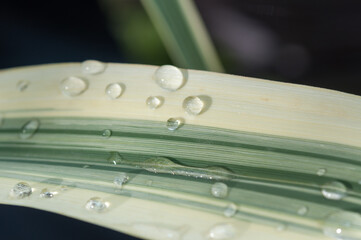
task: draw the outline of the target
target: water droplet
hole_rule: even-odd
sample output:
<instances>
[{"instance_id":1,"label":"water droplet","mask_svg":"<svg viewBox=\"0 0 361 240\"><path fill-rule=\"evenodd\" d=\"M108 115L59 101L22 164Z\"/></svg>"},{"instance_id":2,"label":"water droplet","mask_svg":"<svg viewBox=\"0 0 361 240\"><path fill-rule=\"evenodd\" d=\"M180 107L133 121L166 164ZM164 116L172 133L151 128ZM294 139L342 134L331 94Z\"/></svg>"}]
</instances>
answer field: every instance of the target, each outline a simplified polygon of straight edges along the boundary
<instances>
[{"instance_id":1,"label":"water droplet","mask_svg":"<svg viewBox=\"0 0 361 240\"><path fill-rule=\"evenodd\" d=\"M119 175L114 178L113 183L117 185L121 188L127 181L128 183L129 178L130 177L125 174L127 173L120 173Z\"/></svg>"},{"instance_id":2,"label":"water droplet","mask_svg":"<svg viewBox=\"0 0 361 240\"><path fill-rule=\"evenodd\" d=\"M224 216L229 217L231 217L235 215L237 211L237 207L234 203L230 203L226 208L224 211Z\"/></svg>"},{"instance_id":3,"label":"water droplet","mask_svg":"<svg viewBox=\"0 0 361 240\"><path fill-rule=\"evenodd\" d=\"M158 108L162 105L163 101L162 97L156 96L151 96L149 97L148 97L146 101L146 105L151 109L154 109Z\"/></svg>"},{"instance_id":4,"label":"water droplet","mask_svg":"<svg viewBox=\"0 0 361 240\"><path fill-rule=\"evenodd\" d=\"M89 168L91 166L87 165L83 165L82 168Z\"/></svg>"},{"instance_id":5,"label":"water droplet","mask_svg":"<svg viewBox=\"0 0 361 240\"><path fill-rule=\"evenodd\" d=\"M26 90L28 87L30 83L29 81L22 80L17 83L17 87L18 91L22 92Z\"/></svg>"},{"instance_id":6,"label":"water droplet","mask_svg":"<svg viewBox=\"0 0 361 240\"><path fill-rule=\"evenodd\" d=\"M111 152L111 156L108 159L108 161L110 164L117 165L121 163L123 159L121 155L117 152Z\"/></svg>"},{"instance_id":7,"label":"water droplet","mask_svg":"<svg viewBox=\"0 0 361 240\"><path fill-rule=\"evenodd\" d=\"M72 97L77 96L81 94L87 89L88 85L88 83L83 79L78 77L72 76L65 78L60 84L60 88L63 94L67 96Z\"/></svg>"},{"instance_id":8,"label":"water droplet","mask_svg":"<svg viewBox=\"0 0 361 240\"><path fill-rule=\"evenodd\" d=\"M131 227L147 239L163 239L176 240L180 239L182 235L187 228L186 226L177 228L174 227L161 224L141 223L133 223Z\"/></svg>"},{"instance_id":9,"label":"water droplet","mask_svg":"<svg viewBox=\"0 0 361 240\"><path fill-rule=\"evenodd\" d=\"M184 83L184 77L182 71L178 68L174 66L168 65L163 65L156 70L155 73L154 77L157 84L164 89L171 91L174 91L180 88Z\"/></svg>"},{"instance_id":10,"label":"water droplet","mask_svg":"<svg viewBox=\"0 0 361 240\"><path fill-rule=\"evenodd\" d=\"M322 176L325 175L326 171L326 169L322 168L320 169L318 169L317 174L318 176Z\"/></svg>"},{"instance_id":11,"label":"water droplet","mask_svg":"<svg viewBox=\"0 0 361 240\"><path fill-rule=\"evenodd\" d=\"M39 120L35 119L28 121L22 128L20 134L20 138L23 139L28 139L32 137L38 129L40 125L40 124Z\"/></svg>"},{"instance_id":12,"label":"water droplet","mask_svg":"<svg viewBox=\"0 0 361 240\"><path fill-rule=\"evenodd\" d=\"M43 198L53 198L56 193L54 192L49 191L47 188L44 188L40 193L40 197Z\"/></svg>"},{"instance_id":13,"label":"water droplet","mask_svg":"<svg viewBox=\"0 0 361 240\"><path fill-rule=\"evenodd\" d=\"M332 181L334 182L329 182L323 185L321 191L324 197L331 200L339 200L346 196L347 190L346 186L342 183L337 181Z\"/></svg>"},{"instance_id":14,"label":"water droplet","mask_svg":"<svg viewBox=\"0 0 361 240\"><path fill-rule=\"evenodd\" d=\"M113 100L118 98L122 95L123 91L123 88L121 84L119 83L111 83L106 87L105 92L108 97Z\"/></svg>"},{"instance_id":15,"label":"water droplet","mask_svg":"<svg viewBox=\"0 0 361 240\"><path fill-rule=\"evenodd\" d=\"M113 132L109 129L105 129L104 131L103 129L102 136L106 138L107 138L111 137L112 133Z\"/></svg>"},{"instance_id":16,"label":"water droplet","mask_svg":"<svg viewBox=\"0 0 361 240\"><path fill-rule=\"evenodd\" d=\"M361 215L357 213L353 212L344 211L340 211L331 214L326 218L323 224L323 231L326 236L329 237L340 240L352 240L361 239Z\"/></svg>"},{"instance_id":17,"label":"water droplet","mask_svg":"<svg viewBox=\"0 0 361 240\"><path fill-rule=\"evenodd\" d=\"M13 198L16 198L21 199L31 195L32 191L32 189L28 183L24 182L19 182L12 188L10 192L10 196Z\"/></svg>"},{"instance_id":18,"label":"water droplet","mask_svg":"<svg viewBox=\"0 0 361 240\"><path fill-rule=\"evenodd\" d=\"M308 212L308 208L305 206L301 206L297 211L298 214L300 215L304 215Z\"/></svg>"},{"instance_id":19,"label":"water droplet","mask_svg":"<svg viewBox=\"0 0 361 240\"><path fill-rule=\"evenodd\" d=\"M228 194L228 186L226 184L219 182L215 183L214 183L211 188L211 192L214 197L221 198L225 198Z\"/></svg>"},{"instance_id":20,"label":"water droplet","mask_svg":"<svg viewBox=\"0 0 361 240\"><path fill-rule=\"evenodd\" d=\"M286 228L287 227L286 224L281 223L277 225L276 228L277 231L284 231Z\"/></svg>"},{"instance_id":21,"label":"water droplet","mask_svg":"<svg viewBox=\"0 0 361 240\"><path fill-rule=\"evenodd\" d=\"M183 121L181 119L177 118L169 118L167 121L166 126L169 130L174 131L181 127L183 125Z\"/></svg>"},{"instance_id":22,"label":"water droplet","mask_svg":"<svg viewBox=\"0 0 361 240\"><path fill-rule=\"evenodd\" d=\"M203 111L205 104L199 97L194 96L190 96L186 98L185 98L183 102L183 107L188 114L193 115L197 115L201 113Z\"/></svg>"},{"instance_id":23,"label":"water droplet","mask_svg":"<svg viewBox=\"0 0 361 240\"><path fill-rule=\"evenodd\" d=\"M207 234L207 238L210 239L222 240L225 239L230 239L236 236L236 229L232 224L226 223L221 223L223 224L219 224L211 228Z\"/></svg>"},{"instance_id":24,"label":"water droplet","mask_svg":"<svg viewBox=\"0 0 361 240\"><path fill-rule=\"evenodd\" d=\"M156 173L158 172L165 173L169 173L173 171L177 168L179 167L183 167L180 165L175 163L169 159L164 157L153 157L149 158L143 162L141 162L137 165L140 165L138 166L148 171Z\"/></svg>"},{"instance_id":25,"label":"water droplet","mask_svg":"<svg viewBox=\"0 0 361 240\"><path fill-rule=\"evenodd\" d=\"M94 197L90 199L89 199L86 204L85 206L87 210L95 211L97 212L101 212L105 210L109 205L109 203L105 201L98 197Z\"/></svg>"},{"instance_id":26,"label":"water droplet","mask_svg":"<svg viewBox=\"0 0 361 240\"><path fill-rule=\"evenodd\" d=\"M99 61L93 60L87 60L82 63L82 72L85 74L90 74L95 75L93 74L98 74L104 71L106 66L105 64Z\"/></svg>"}]
</instances>

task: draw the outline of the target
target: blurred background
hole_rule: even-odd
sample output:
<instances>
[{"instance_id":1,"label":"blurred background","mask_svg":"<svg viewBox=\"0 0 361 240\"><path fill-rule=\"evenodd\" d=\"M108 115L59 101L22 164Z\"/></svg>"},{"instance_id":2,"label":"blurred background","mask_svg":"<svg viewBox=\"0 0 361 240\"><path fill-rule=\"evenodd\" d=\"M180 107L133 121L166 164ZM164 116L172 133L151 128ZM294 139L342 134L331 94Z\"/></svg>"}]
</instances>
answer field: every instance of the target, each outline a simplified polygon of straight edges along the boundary
<instances>
[{"instance_id":1,"label":"blurred background","mask_svg":"<svg viewBox=\"0 0 361 240\"><path fill-rule=\"evenodd\" d=\"M321 87L361 95L361 88L358 84L361 78L361 5L359 1L323 0L312 1L292 0L195 0L194 4L185 8L173 0L96 0L78 1L64 0L55 2L42 0L3 0L0 4L0 69L29 65L66 62L77 62L92 59L108 62L148 64L156 65L171 64L186 68L219 71L227 73ZM115 232L57 215L30 209L1 206L0 229L10 234L23 234L16 238L47 239L73 239L85 236L89 239L135 239ZM30 237L34 232L38 232L35 238ZM206 52L202 59L202 50ZM60 223L64 230L59 230Z\"/></svg>"}]
</instances>

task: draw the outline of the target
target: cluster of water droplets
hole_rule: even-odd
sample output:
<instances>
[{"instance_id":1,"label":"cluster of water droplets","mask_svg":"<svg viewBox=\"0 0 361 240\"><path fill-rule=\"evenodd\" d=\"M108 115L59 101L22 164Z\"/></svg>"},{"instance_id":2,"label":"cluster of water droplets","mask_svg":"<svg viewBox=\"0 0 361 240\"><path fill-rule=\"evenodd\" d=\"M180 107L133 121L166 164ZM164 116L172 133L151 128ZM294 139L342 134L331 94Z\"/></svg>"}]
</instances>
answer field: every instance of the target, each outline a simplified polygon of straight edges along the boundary
<instances>
[{"instance_id":1,"label":"cluster of water droplets","mask_svg":"<svg viewBox=\"0 0 361 240\"><path fill-rule=\"evenodd\" d=\"M32 189L30 185L28 183L24 182L20 182L16 184L15 185L10 191L10 197L20 199L30 196L32 193Z\"/></svg>"}]
</instances>

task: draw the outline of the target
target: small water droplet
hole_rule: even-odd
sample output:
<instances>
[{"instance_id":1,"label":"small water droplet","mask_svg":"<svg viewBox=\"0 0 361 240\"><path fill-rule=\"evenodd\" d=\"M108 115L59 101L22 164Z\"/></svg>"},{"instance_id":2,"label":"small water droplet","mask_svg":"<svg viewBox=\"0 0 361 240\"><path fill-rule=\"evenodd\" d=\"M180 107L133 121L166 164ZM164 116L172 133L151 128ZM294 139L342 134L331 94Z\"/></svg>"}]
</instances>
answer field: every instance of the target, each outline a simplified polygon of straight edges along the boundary
<instances>
[{"instance_id":1,"label":"small water droplet","mask_svg":"<svg viewBox=\"0 0 361 240\"><path fill-rule=\"evenodd\" d=\"M112 155L108 158L108 162L113 165L117 165L121 163L123 159L121 155L117 152L111 152L110 154Z\"/></svg>"},{"instance_id":2,"label":"small water droplet","mask_svg":"<svg viewBox=\"0 0 361 240\"><path fill-rule=\"evenodd\" d=\"M73 76L72 76L65 78L60 84L60 88L63 94L67 96L72 97L77 96L81 94L88 88L88 84L87 81L81 78Z\"/></svg>"},{"instance_id":3,"label":"small water droplet","mask_svg":"<svg viewBox=\"0 0 361 240\"><path fill-rule=\"evenodd\" d=\"M156 96L151 96L149 97L148 97L146 101L146 105L151 109L154 109L158 108L162 105L163 101L162 97Z\"/></svg>"},{"instance_id":4,"label":"small water droplet","mask_svg":"<svg viewBox=\"0 0 361 240\"><path fill-rule=\"evenodd\" d=\"M106 87L105 92L108 97L113 100L118 98L122 95L123 91L123 89L122 84L118 83L111 83Z\"/></svg>"},{"instance_id":5,"label":"small water droplet","mask_svg":"<svg viewBox=\"0 0 361 240\"><path fill-rule=\"evenodd\" d=\"M133 223L131 227L147 239L161 239L176 240L180 239L183 233L187 230L187 226L176 228L174 227L161 224L141 223Z\"/></svg>"},{"instance_id":6,"label":"small water droplet","mask_svg":"<svg viewBox=\"0 0 361 240\"><path fill-rule=\"evenodd\" d=\"M103 129L102 136L106 138L107 138L111 137L112 133L113 132L109 129L105 129L104 131Z\"/></svg>"},{"instance_id":7,"label":"small water droplet","mask_svg":"<svg viewBox=\"0 0 361 240\"><path fill-rule=\"evenodd\" d=\"M40 125L40 124L39 120L35 119L28 121L22 128L20 134L20 138L23 139L28 139L32 137L36 132L38 129Z\"/></svg>"},{"instance_id":8,"label":"small water droplet","mask_svg":"<svg viewBox=\"0 0 361 240\"><path fill-rule=\"evenodd\" d=\"M304 215L308 212L308 208L305 206L301 206L297 211L298 215Z\"/></svg>"},{"instance_id":9,"label":"small water droplet","mask_svg":"<svg viewBox=\"0 0 361 240\"><path fill-rule=\"evenodd\" d=\"M28 183L24 182L18 182L10 191L10 196L13 198L21 199L31 195L32 191L32 189Z\"/></svg>"},{"instance_id":10,"label":"small water droplet","mask_svg":"<svg viewBox=\"0 0 361 240\"><path fill-rule=\"evenodd\" d=\"M327 170L323 168L319 168L321 169L318 169L317 174L318 176L322 176L325 175L325 174Z\"/></svg>"},{"instance_id":11,"label":"small water droplet","mask_svg":"<svg viewBox=\"0 0 361 240\"><path fill-rule=\"evenodd\" d=\"M323 224L323 231L325 236L340 240L352 240L361 239L361 215L357 213L353 212L344 211L340 211L331 214L326 218Z\"/></svg>"},{"instance_id":12,"label":"small water droplet","mask_svg":"<svg viewBox=\"0 0 361 240\"><path fill-rule=\"evenodd\" d=\"M234 203L230 203L226 208L224 211L224 216L229 217L231 217L235 215L237 211L237 207Z\"/></svg>"},{"instance_id":13,"label":"small water droplet","mask_svg":"<svg viewBox=\"0 0 361 240\"><path fill-rule=\"evenodd\" d=\"M205 104L199 97L194 96L190 96L186 98L185 98L183 102L183 107L188 114L193 115L197 115L201 113L203 111Z\"/></svg>"},{"instance_id":14,"label":"small water droplet","mask_svg":"<svg viewBox=\"0 0 361 240\"><path fill-rule=\"evenodd\" d=\"M170 91L174 91L180 88L184 83L185 79L183 74L181 70L178 68L174 66L168 65L163 65L156 70L155 73L154 77L157 84L162 88Z\"/></svg>"},{"instance_id":15,"label":"small water droplet","mask_svg":"<svg viewBox=\"0 0 361 240\"><path fill-rule=\"evenodd\" d=\"M29 81L22 80L17 83L17 87L18 91L22 92L26 90L28 87L30 83Z\"/></svg>"},{"instance_id":16,"label":"small water droplet","mask_svg":"<svg viewBox=\"0 0 361 240\"><path fill-rule=\"evenodd\" d=\"M99 61L93 60L87 60L82 63L82 72L85 74L92 74L90 75L98 74L104 71L106 66L105 64Z\"/></svg>"},{"instance_id":17,"label":"small water droplet","mask_svg":"<svg viewBox=\"0 0 361 240\"><path fill-rule=\"evenodd\" d=\"M101 212L108 208L109 207L109 203L105 201L98 197L94 197L90 199L89 199L86 204L85 206L87 210L95 211L97 212Z\"/></svg>"},{"instance_id":18,"label":"small water droplet","mask_svg":"<svg viewBox=\"0 0 361 240\"><path fill-rule=\"evenodd\" d=\"M119 175L114 178L113 183L117 185L118 185L121 189L123 185L127 182L128 182L129 178L130 177L125 174L127 173L120 173Z\"/></svg>"},{"instance_id":19,"label":"small water droplet","mask_svg":"<svg viewBox=\"0 0 361 240\"><path fill-rule=\"evenodd\" d=\"M207 234L207 238L210 239L221 240L226 239L230 239L236 236L236 229L232 224L226 223L221 223L223 224L219 224L211 228Z\"/></svg>"},{"instance_id":20,"label":"small water droplet","mask_svg":"<svg viewBox=\"0 0 361 240\"><path fill-rule=\"evenodd\" d=\"M53 198L55 194L55 192L52 192L50 191L46 188L44 188L40 193L40 197L43 198Z\"/></svg>"},{"instance_id":21,"label":"small water droplet","mask_svg":"<svg viewBox=\"0 0 361 240\"><path fill-rule=\"evenodd\" d=\"M323 185L321 191L324 197L331 200L339 200L345 197L347 192L347 188L346 187L343 183L336 181L331 181L333 182L329 182Z\"/></svg>"},{"instance_id":22,"label":"small water droplet","mask_svg":"<svg viewBox=\"0 0 361 240\"><path fill-rule=\"evenodd\" d=\"M221 198L225 198L228 194L228 186L226 184L219 182L215 183L214 183L211 188L211 192L214 197Z\"/></svg>"},{"instance_id":23,"label":"small water droplet","mask_svg":"<svg viewBox=\"0 0 361 240\"><path fill-rule=\"evenodd\" d=\"M169 130L174 131L181 127L183 125L183 121L181 119L177 118L169 118L167 121L166 126Z\"/></svg>"},{"instance_id":24,"label":"small water droplet","mask_svg":"<svg viewBox=\"0 0 361 240\"><path fill-rule=\"evenodd\" d=\"M284 231L285 230L287 226L285 224L281 223L277 225L276 228L277 231Z\"/></svg>"}]
</instances>

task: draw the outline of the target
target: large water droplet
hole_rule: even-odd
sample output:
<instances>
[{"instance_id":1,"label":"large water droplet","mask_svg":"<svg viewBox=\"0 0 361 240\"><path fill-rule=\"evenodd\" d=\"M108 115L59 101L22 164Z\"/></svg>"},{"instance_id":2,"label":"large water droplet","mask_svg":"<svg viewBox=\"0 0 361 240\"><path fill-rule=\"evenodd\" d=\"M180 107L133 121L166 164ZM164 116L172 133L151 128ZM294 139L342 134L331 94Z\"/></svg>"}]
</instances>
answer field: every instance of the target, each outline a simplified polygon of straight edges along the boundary
<instances>
[{"instance_id":1,"label":"large water droplet","mask_svg":"<svg viewBox=\"0 0 361 240\"><path fill-rule=\"evenodd\" d=\"M163 65L156 70L155 73L154 77L157 84L164 89L172 91L174 91L178 89L183 85L185 80L182 71L178 68L174 66L168 65Z\"/></svg>"},{"instance_id":2,"label":"large water droplet","mask_svg":"<svg viewBox=\"0 0 361 240\"><path fill-rule=\"evenodd\" d=\"M308 208L306 206L302 206L297 210L297 214L300 215L304 215L308 212Z\"/></svg>"},{"instance_id":3,"label":"large water droplet","mask_svg":"<svg viewBox=\"0 0 361 240\"><path fill-rule=\"evenodd\" d=\"M16 198L21 199L31 195L32 191L32 189L28 183L24 182L18 182L10 191L10 195L12 198Z\"/></svg>"},{"instance_id":4,"label":"large water droplet","mask_svg":"<svg viewBox=\"0 0 361 240\"><path fill-rule=\"evenodd\" d=\"M104 131L103 129L102 136L106 138L107 138L111 137L112 133L113 132L109 129L105 129Z\"/></svg>"},{"instance_id":5,"label":"large water droplet","mask_svg":"<svg viewBox=\"0 0 361 240\"><path fill-rule=\"evenodd\" d=\"M105 64L99 61L93 60L87 60L82 63L82 72L85 74L90 74L95 75L93 74L98 74L104 71L106 66Z\"/></svg>"},{"instance_id":6,"label":"large water droplet","mask_svg":"<svg viewBox=\"0 0 361 240\"><path fill-rule=\"evenodd\" d=\"M169 118L167 121L166 126L169 130L174 131L181 127L183 125L183 121L181 119L177 118Z\"/></svg>"},{"instance_id":7,"label":"large water droplet","mask_svg":"<svg viewBox=\"0 0 361 240\"><path fill-rule=\"evenodd\" d=\"M148 97L146 101L146 105L151 109L155 109L161 106L163 102L163 101L162 97L156 96L151 96L149 97Z\"/></svg>"},{"instance_id":8,"label":"large water droplet","mask_svg":"<svg viewBox=\"0 0 361 240\"><path fill-rule=\"evenodd\" d=\"M71 76L66 78L61 82L60 87L61 90L64 95L72 97L77 96L81 94L87 89L88 85L87 81L81 78L73 76Z\"/></svg>"},{"instance_id":9,"label":"large water droplet","mask_svg":"<svg viewBox=\"0 0 361 240\"><path fill-rule=\"evenodd\" d=\"M121 155L117 152L111 152L111 156L108 159L108 161L110 164L117 165L121 163L123 159Z\"/></svg>"},{"instance_id":10,"label":"large water droplet","mask_svg":"<svg viewBox=\"0 0 361 240\"><path fill-rule=\"evenodd\" d=\"M94 197L90 199L89 199L86 204L85 206L87 210L95 211L97 212L101 212L108 208L109 204L110 203L106 202L100 198L98 197Z\"/></svg>"},{"instance_id":11,"label":"large water droplet","mask_svg":"<svg viewBox=\"0 0 361 240\"><path fill-rule=\"evenodd\" d=\"M40 124L39 120L35 119L28 121L22 128L19 136L20 136L21 139L28 139L32 137L38 129L40 125Z\"/></svg>"},{"instance_id":12,"label":"large water droplet","mask_svg":"<svg viewBox=\"0 0 361 240\"><path fill-rule=\"evenodd\" d=\"M52 192L50 191L46 188L44 188L40 193L40 197L43 198L53 198L56 193L57 192Z\"/></svg>"},{"instance_id":13,"label":"large water droplet","mask_svg":"<svg viewBox=\"0 0 361 240\"><path fill-rule=\"evenodd\" d=\"M321 169L318 169L317 174L318 176L322 176L325 175L325 174L327 170L323 168L319 168Z\"/></svg>"},{"instance_id":14,"label":"large water droplet","mask_svg":"<svg viewBox=\"0 0 361 240\"><path fill-rule=\"evenodd\" d=\"M361 218L360 214L353 212L343 211L339 211L341 212L336 212L329 215L325 220L323 226L323 231L326 236L329 237L340 240L356 240L361 239Z\"/></svg>"},{"instance_id":15,"label":"large water droplet","mask_svg":"<svg viewBox=\"0 0 361 240\"><path fill-rule=\"evenodd\" d=\"M29 81L22 80L17 83L17 87L18 91L22 92L26 90L28 87L30 83Z\"/></svg>"},{"instance_id":16,"label":"large water droplet","mask_svg":"<svg viewBox=\"0 0 361 240\"><path fill-rule=\"evenodd\" d=\"M169 159L164 157L151 157L153 158L149 158L143 162L139 163L139 167L140 167L148 171L156 173L160 172L163 173L173 173L174 175L174 171L175 169L183 167L180 165L175 163Z\"/></svg>"},{"instance_id":17,"label":"large water droplet","mask_svg":"<svg viewBox=\"0 0 361 240\"><path fill-rule=\"evenodd\" d=\"M231 217L235 215L237 211L237 207L234 203L230 203L226 208L224 211L224 216L229 217Z\"/></svg>"},{"instance_id":18,"label":"large water droplet","mask_svg":"<svg viewBox=\"0 0 361 240\"><path fill-rule=\"evenodd\" d=\"M114 178L113 183L120 187L121 189L123 185L127 182L128 182L129 178L126 173L120 173L119 175Z\"/></svg>"},{"instance_id":19,"label":"large water droplet","mask_svg":"<svg viewBox=\"0 0 361 240\"><path fill-rule=\"evenodd\" d=\"M211 188L211 192L214 197L221 198L225 198L228 194L228 186L226 184L219 182L215 183L214 183Z\"/></svg>"},{"instance_id":20,"label":"large water droplet","mask_svg":"<svg viewBox=\"0 0 361 240\"><path fill-rule=\"evenodd\" d=\"M113 99L113 100L118 98L122 95L123 91L123 88L122 84L118 83L112 83L108 85L105 90L106 95L111 99Z\"/></svg>"},{"instance_id":21,"label":"large water droplet","mask_svg":"<svg viewBox=\"0 0 361 240\"><path fill-rule=\"evenodd\" d=\"M205 104L199 97L194 96L190 96L186 98L185 98L183 102L183 107L188 114L193 115L197 115L201 113L203 111Z\"/></svg>"},{"instance_id":22,"label":"large water droplet","mask_svg":"<svg viewBox=\"0 0 361 240\"><path fill-rule=\"evenodd\" d=\"M337 181L331 181L333 182L329 182L323 185L321 191L324 197L331 200L339 200L346 196L347 190L346 186L342 183Z\"/></svg>"},{"instance_id":23,"label":"large water droplet","mask_svg":"<svg viewBox=\"0 0 361 240\"><path fill-rule=\"evenodd\" d=\"M219 224L211 228L207 234L207 238L210 239L221 240L226 239L230 239L236 236L236 229L232 224L226 223L221 223L223 224Z\"/></svg>"}]
</instances>

